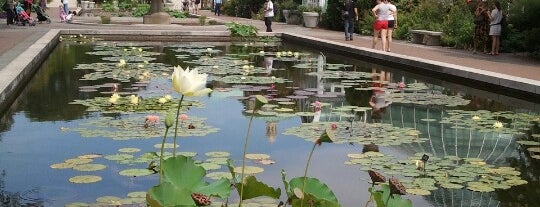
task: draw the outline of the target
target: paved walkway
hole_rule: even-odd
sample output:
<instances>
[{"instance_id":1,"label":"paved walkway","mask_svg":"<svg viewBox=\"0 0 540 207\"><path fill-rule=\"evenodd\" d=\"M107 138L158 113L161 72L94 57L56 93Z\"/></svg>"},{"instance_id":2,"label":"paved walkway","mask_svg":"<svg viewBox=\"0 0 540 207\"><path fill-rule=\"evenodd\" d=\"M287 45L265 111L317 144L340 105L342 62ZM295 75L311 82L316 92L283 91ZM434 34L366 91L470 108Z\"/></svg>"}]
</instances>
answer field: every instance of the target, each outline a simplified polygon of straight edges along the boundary
<instances>
[{"instance_id":1,"label":"paved walkway","mask_svg":"<svg viewBox=\"0 0 540 207\"><path fill-rule=\"evenodd\" d=\"M491 56L483 54L473 54L469 51L456 49L433 46L425 46L411 43L404 41L395 41L392 47L392 53L400 54L453 64L525 78L540 81L540 61L533 60L522 55L516 54L501 54L498 56ZM0 68L4 68L11 60L31 45L42 35L51 29L93 29L136 30L170 30L193 31L225 31L226 29L224 25L204 26L185 26L176 24L168 25L150 25L136 24L126 25L122 24L110 25L104 25L92 23L99 20L95 17L76 17L73 24L60 23L58 17L56 8L50 8L48 12L54 22L50 24L38 24L34 27L24 26L7 26L3 21L0 25ZM356 35L354 41L344 41L344 37L343 32L327 30L319 28L306 28L299 25L290 25L283 23L279 23L273 22L273 32L286 32L293 33L364 47L371 48L371 37ZM264 21L259 20L255 20L225 16L216 16L208 10L202 10L199 15L204 15L219 22L228 22L233 21L241 23L253 24L259 28L259 31L265 31ZM126 21L138 22L142 22L141 18L131 18Z\"/></svg>"}]
</instances>

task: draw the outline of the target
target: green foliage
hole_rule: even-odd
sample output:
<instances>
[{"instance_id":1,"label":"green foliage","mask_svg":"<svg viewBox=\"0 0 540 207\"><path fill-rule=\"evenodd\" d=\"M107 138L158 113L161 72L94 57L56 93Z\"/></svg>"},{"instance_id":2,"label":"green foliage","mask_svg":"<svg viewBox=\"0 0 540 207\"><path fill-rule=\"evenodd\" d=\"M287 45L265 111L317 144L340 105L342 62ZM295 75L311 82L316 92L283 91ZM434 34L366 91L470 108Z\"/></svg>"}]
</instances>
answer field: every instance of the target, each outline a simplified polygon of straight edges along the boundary
<instances>
[{"instance_id":1,"label":"green foliage","mask_svg":"<svg viewBox=\"0 0 540 207\"><path fill-rule=\"evenodd\" d=\"M331 29L336 30L341 30L344 28L344 24L342 19L341 16L341 9L343 2L339 0L329 0L327 3L327 7L326 12L322 15L321 26Z\"/></svg>"},{"instance_id":2,"label":"green foliage","mask_svg":"<svg viewBox=\"0 0 540 207\"><path fill-rule=\"evenodd\" d=\"M258 28L252 25L240 24L241 23L231 22L226 24L227 30L229 30L231 32L231 36L236 37L253 37L257 35L258 33Z\"/></svg>"},{"instance_id":3,"label":"green foliage","mask_svg":"<svg viewBox=\"0 0 540 207\"><path fill-rule=\"evenodd\" d=\"M540 48L540 26L537 22L540 17L540 13L536 11L540 10L540 1L534 0L515 0L511 6L508 19L510 26L514 29L510 29L506 37L501 42L503 49L513 51L525 51L529 53L534 57L539 58ZM519 44L519 38L523 38L521 44ZM509 44L505 42L509 40Z\"/></svg>"},{"instance_id":4,"label":"green foliage","mask_svg":"<svg viewBox=\"0 0 540 207\"><path fill-rule=\"evenodd\" d=\"M233 16L247 18L252 18L253 14L257 14L260 9L261 9L265 2L265 0L227 0L222 6L222 12L230 16Z\"/></svg>"},{"instance_id":5,"label":"green foliage","mask_svg":"<svg viewBox=\"0 0 540 207\"><path fill-rule=\"evenodd\" d=\"M151 188L147 193L147 201L149 205L154 207L159 206L196 206L196 205L191 196L192 193L200 193L207 196L213 196L223 198L229 197L230 193L230 184L228 179L222 179L211 184L204 181L204 177L206 172L202 167L195 165L191 157L187 157L180 155L165 160L163 163L163 182L160 184Z\"/></svg>"},{"instance_id":6,"label":"green foliage","mask_svg":"<svg viewBox=\"0 0 540 207\"><path fill-rule=\"evenodd\" d=\"M304 204L303 206L310 206L306 203L309 201L313 202L315 206L322 206L329 207L340 206L339 202L334 194L328 186L319 180L315 178L305 177ZM304 182L304 177L297 177L290 180L290 182L286 182L285 174L282 170L282 180L284 184L286 193L291 202L293 207L301 206L302 199L298 197L297 193L303 188ZM297 192L295 195L295 190Z\"/></svg>"},{"instance_id":7,"label":"green foliage","mask_svg":"<svg viewBox=\"0 0 540 207\"><path fill-rule=\"evenodd\" d=\"M135 0L118 0L118 8L123 11L130 10L132 8L136 7L138 5L139 1Z\"/></svg>"},{"instance_id":8,"label":"green foliage","mask_svg":"<svg viewBox=\"0 0 540 207\"><path fill-rule=\"evenodd\" d=\"M148 4L139 4L134 8L133 9L131 14L135 17L141 17L149 13L150 9L150 5Z\"/></svg>"},{"instance_id":9,"label":"green foliage","mask_svg":"<svg viewBox=\"0 0 540 207\"><path fill-rule=\"evenodd\" d=\"M298 4L292 0L285 0L283 1L279 4L281 9L284 10L296 10L298 8L299 4ZM334 0L330 0L330 2L329 3L333 1L336 1Z\"/></svg>"},{"instance_id":10,"label":"green foliage","mask_svg":"<svg viewBox=\"0 0 540 207\"><path fill-rule=\"evenodd\" d=\"M185 18L189 16L189 13L186 11L181 11L170 9L171 10L167 10L167 12L171 17L178 18Z\"/></svg>"},{"instance_id":11,"label":"green foliage","mask_svg":"<svg viewBox=\"0 0 540 207\"><path fill-rule=\"evenodd\" d=\"M259 181L253 176L249 176L245 178L244 182L240 182L235 178L237 178L232 161L230 158L227 162L227 165L231 174L233 178L233 183L237 190L239 195L243 184L244 192L241 200L245 200L258 197L265 196L277 199L281 196L281 189L279 188L275 189Z\"/></svg>"},{"instance_id":12,"label":"green foliage","mask_svg":"<svg viewBox=\"0 0 540 207\"><path fill-rule=\"evenodd\" d=\"M112 2L108 2L104 1L101 5L102 10L106 12L112 12L116 11L116 8Z\"/></svg>"},{"instance_id":13,"label":"green foliage","mask_svg":"<svg viewBox=\"0 0 540 207\"><path fill-rule=\"evenodd\" d=\"M474 26L472 16L470 12L466 8L465 3L457 3L452 6L449 13L445 17L442 25L444 29L442 30L444 33L441 40L443 45L454 46L460 48L467 48L471 45L473 40Z\"/></svg>"},{"instance_id":14,"label":"green foliage","mask_svg":"<svg viewBox=\"0 0 540 207\"><path fill-rule=\"evenodd\" d=\"M207 23L206 22L207 17L203 15L202 15L198 17L199 21L199 23L202 27L203 26Z\"/></svg>"}]
</instances>

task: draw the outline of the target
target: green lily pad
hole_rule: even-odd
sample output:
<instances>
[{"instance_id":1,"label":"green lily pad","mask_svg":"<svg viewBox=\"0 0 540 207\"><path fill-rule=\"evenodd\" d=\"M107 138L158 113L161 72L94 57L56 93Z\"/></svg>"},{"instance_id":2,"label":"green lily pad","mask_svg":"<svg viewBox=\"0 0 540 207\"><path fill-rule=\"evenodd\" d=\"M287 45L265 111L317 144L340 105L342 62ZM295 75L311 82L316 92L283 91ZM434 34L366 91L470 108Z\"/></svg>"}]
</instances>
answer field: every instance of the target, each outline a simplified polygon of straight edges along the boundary
<instances>
[{"instance_id":1,"label":"green lily pad","mask_svg":"<svg viewBox=\"0 0 540 207\"><path fill-rule=\"evenodd\" d=\"M64 206L67 207L86 207L90 206L90 204L81 202L73 202L75 203L70 203Z\"/></svg>"},{"instance_id":2,"label":"green lily pad","mask_svg":"<svg viewBox=\"0 0 540 207\"><path fill-rule=\"evenodd\" d=\"M138 191L136 192L131 192L127 194L128 197L133 198L145 198L146 196L146 192L144 191Z\"/></svg>"},{"instance_id":3,"label":"green lily pad","mask_svg":"<svg viewBox=\"0 0 540 207\"><path fill-rule=\"evenodd\" d=\"M134 157L133 155L129 154L116 154L112 155L108 155L104 156L105 159L113 161L119 161L133 159Z\"/></svg>"},{"instance_id":4,"label":"green lily pad","mask_svg":"<svg viewBox=\"0 0 540 207\"><path fill-rule=\"evenodd\" d=\"M78 165L73 167L74 170L81 171L97 171L105 169L108 166L101 164L81 164L83 165Z\"/></svg>"},{"instance_id":5,"label":"green lily pad","mask_svg":"<svg viewBox=\"0 0 540 207\"><path fill-rule=\"evenodd\" d=\"M209 170L216 170L221 168L222 166L218 164L212 163L200 163L202 164L198 164L206 170L208 171Z\"/></svg>"},{"instance_id":6,"label":"green lily pad","mask_svg":"<svg viewBox=\"0 0 540 207\"><path fill-rule=\"evenodd\" d=\"M155 173L154 171L146 169L127 169L119 172L120 175L124 176L133 177L137 177L150 175Z\"/></svg>"},{"instance_id":7,"label":"green lily pad","mask_svg":"<svg viewBox=\"0 0 540 207\"><path fill-rule=\"evenodd\" d=\"M67 169L75 167L78 164L72 163L67 163L63 162L65 163L57 163L50 165L50 168L55 169Z\"/></svg>"},{"instance_id":8,"label":"green lily pad","mask_svg":"<svg viewBox=\"0 0 540 207\"><path fill-rule=\"evenodd\" d=\"M521 141L517 141L515 142L522 145L533 146L539 146L540 144L540 142L535 141L523 140L519 140Z\"/></svg>"},{"instance_id":9,"label":"green lily pad","mask_svg":"<svg viewBox=\"0 0 540 207\"><path fill-rule=\"evenodd\" d=\"M216 151L212 152L208 152L204 154L208 157L226 157L230 156L230 153L229 152L219 151Z\"/></svg>"},{"instance_id":10,"label":"green lily pad","mask_svg":"<svg viewBox=\"0 0 540 207\"><path fill-rule=\"evenodd\" d=\"M431 193L430 191L422 189L416 188L408 188L407 187L406 192L410 194L423 196L430 195Z\"/></svg>"},{"instance_id":11,"label":"green lily pad","mask_svg":"<svg viewBox=\"0 0 540 207\"><path fill-rule=\"evenodd\" d=\"M214 180L219 180L224 178L225 179L230 179L228 180L232 179L232 174L231 176L230 172L213 172L209 173L205 176L207 177Z\"/></svg>"},{"instance_id":12,"label":"green lily pad","mask_svg":"<svg viewBox=\"0 0 540 207\"><path fill-rule=\"evenodd\" d=\"M118 202L119 204L121 199L120 197L112 196L103 196L98 198L95 200L99 203L114 205L118 205Z\"/></svg>"},{"instance_id":13,"label":"green lily pad","mask_svg":"<svg viewBox=\"0 0 540 207\"><path fill-rule=\"evenodd\" d=\"M83 184L90 183L94 183L102 180L103 179L99 176L91 175L83 175L79 176L76 176L69 179L70 182L72 183Z\"/></svg>"},{"instance_id":14,"label":"green lily pad","mask_svg":"<svg viewBox=\"0 0 540 207\"><path fill-rule=\"evenodd\" d=\"M263 168L252 166L245 166L244 173L247 174L255 174L263 172L264 170ZM242 167L235 167L234 170L235 173L242 173Z\"/></svg>"},{"instance_id":15,"label":"green lily pad","mask_svg":"<svg viewBox=\"0 0 540 207\"><path fill-rule=\"evenodd\" d=\"M118 150L118 152L125 153L133 153L141 151L141 149L137 148L122 148Z\"/></svg>"},{"instance_id":16,"label":"green lily pad","mask_svg":"<svg viewBox=\"0 0 540 207\"><path fill-rule=\"evenodd\" d=\"M265 154L247 154L245 155L246 159L258 160L269 159L270 157L269 155Z\"/></svg>"},{"instance_id":17,"label":"green lily pad","mask_svg":"<svg viewBox=\"0 0 540 207\"><path fill-rule=\"evenodd\" d=\"M89 163L93 161L92 159L78 158L70 158L72 159L67 159L63 162L68 163L69 163L77 165L81 164L85 164Z\"/></svg>"},{"instance_id":18,"label":"green lily pad","mask_svg":"<svg viewBox=\"0 0 540 207\"><path fill-rule=\"evenodd\" d=\"M163 148L165 149L169 149L178 148L179 146L178 144L174 145L174 143L164 143ZM156 148L161 149L162 145L161 143L159 144L155 144L154 147Z\"/></svg>"}]
</instances>

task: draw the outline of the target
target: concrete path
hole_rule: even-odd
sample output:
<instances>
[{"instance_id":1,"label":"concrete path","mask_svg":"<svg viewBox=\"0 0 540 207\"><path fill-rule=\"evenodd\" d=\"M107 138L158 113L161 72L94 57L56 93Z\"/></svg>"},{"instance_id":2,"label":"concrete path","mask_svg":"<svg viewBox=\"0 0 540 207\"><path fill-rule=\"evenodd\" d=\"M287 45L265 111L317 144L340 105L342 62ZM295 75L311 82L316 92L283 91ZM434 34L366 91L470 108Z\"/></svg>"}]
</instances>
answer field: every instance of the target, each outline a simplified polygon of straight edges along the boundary
<instances>
[{"instance_id":1,"label":"concrete path","mask_svg":"<svg viewBox=\"0 0 540 207\"><path fill-rule=\"evenodd\" d=\"M53 21L51 24L38 24L34 27L24 26L7 26L4 21L0 26L0 69L4 68L13 58L17 56L36 41L41 36L51 29L85 29L108 30L112 29L117 30L168 30L191 31L225 31L226 27L222 25L200 26L185 26L176 24L168 25L146 25L140 24L142 18L121 18L125 22L134 22L137 24L120 24L108 25L96 24L100 21L98 17L85 17L77 16L72 24L62 23L59 22L58 13L56 8L49 8L48 12ZM521 54L501 54L497 56L491 56L483 54L474 54L470 51L434 46L425 46L403 41L395 41L392 47L392 53L405 55L474 68L486 71L495 72L540 81L540 61L533 60ZM371 37L356 35L353 41L344 41L344 37L343 32L327 30L319 28L306 28L300 25L290 25L283 23L279 23L273 22L273 32L281 32L294 33L356 46L370 48L371 46ZM240 23L256 25L261 31L265 31L264 21L259 20L255 20L225 16L217 16L208 10L203 10L198 14L207 16L209 20L213 19L221 23L233 21ZM196 19L188 20L198 22Z\"/></svg>"}]
</instances>

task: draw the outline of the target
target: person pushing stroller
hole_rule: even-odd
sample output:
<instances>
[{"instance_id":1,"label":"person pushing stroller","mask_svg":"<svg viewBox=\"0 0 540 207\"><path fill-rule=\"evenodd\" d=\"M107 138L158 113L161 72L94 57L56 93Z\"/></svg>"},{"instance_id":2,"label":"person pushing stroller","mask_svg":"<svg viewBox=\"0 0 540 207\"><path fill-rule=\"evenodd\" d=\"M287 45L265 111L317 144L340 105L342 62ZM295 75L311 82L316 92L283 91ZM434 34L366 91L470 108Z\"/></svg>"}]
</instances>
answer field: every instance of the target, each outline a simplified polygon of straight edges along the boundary
<instances>
[{"instance_id":1,"label":"person pushing stroller","mask_svg":"<svg viewBox=\"0 0 540 207\"><path fill-rule=\"evenodd\" d=\"M28 24L31 26L35 26L35 24L32 18L27 14L23 8L20 3L17 3L17 5L15 8L16 14L18 18L20 23L22 23L23 26L27 24Z\"/></svg>"},{"instance_id":2,"label":"person pushing stroller","mask_svg":"<svg viewBox=\"0 0 540 207\"><path fill-rule=\"evenodd\" d=\"M40 23L46 21L44 22L51 23L51 19L50 18L44 11L40 5L35 4L33 5L32 6L33 10L35 11L37 15L37 19Z\"/></svg>"}]
</instances>

